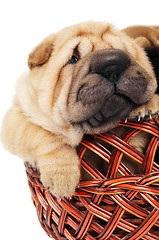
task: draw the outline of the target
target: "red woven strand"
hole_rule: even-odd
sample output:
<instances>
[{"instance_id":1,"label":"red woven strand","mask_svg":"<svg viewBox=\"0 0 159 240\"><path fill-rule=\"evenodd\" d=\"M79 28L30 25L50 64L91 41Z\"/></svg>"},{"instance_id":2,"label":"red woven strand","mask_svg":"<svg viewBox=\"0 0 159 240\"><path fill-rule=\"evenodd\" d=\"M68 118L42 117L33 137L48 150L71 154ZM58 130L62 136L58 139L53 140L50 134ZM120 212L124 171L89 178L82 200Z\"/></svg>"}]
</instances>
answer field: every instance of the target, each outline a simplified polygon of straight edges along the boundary
<instances>
[{"instance_id":1,"label":"red woven strand","mask_svg":"<svg viewBox=\"0 0 159 240\"><path fill-rule=\"evenodd\" d=\"M120 138L111 133L93 135L83 139L78 152L81 164L81 169L89 174L91 180L83 181L81 176L81 180L71 200L64 198L60 200L47 191L40 181L40 174L27 163L25 165L30 189L33 201L36 208L38 217L41 225L50 238L57 240L71 239L69 240L81 239L92 240L97 239L104 240L108 239L113 240L135 240L140 239L151 240L155 240L159 239L159 127L158 120L149 120L139 122L135 121L129 122L120 122L119 126L126 127L127 130L124 135ZM147 132L151 136L150 141L144 154L135 149L129 144L132 139L141 132ZM130 170L123 161L124 156L130 157L135 164L141 165L141 174L137 175ZM91 162L91 155L93 159L96 154L107 166L107 173L105 174L95 167ZM89 160L88 158L87 151L89 151ZM106 146L112 146L107 148Z\"/></svg>"}]
</instances>

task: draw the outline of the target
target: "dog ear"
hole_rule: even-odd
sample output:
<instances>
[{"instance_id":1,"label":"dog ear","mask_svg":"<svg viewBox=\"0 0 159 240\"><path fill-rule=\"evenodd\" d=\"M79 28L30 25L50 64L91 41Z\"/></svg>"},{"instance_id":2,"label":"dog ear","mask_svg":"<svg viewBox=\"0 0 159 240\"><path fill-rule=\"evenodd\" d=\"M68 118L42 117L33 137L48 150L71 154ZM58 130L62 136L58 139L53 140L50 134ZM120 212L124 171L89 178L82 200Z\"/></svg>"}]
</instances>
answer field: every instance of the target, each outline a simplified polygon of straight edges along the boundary
<instances>
[{"instance_id":1,"label":"dog ear","mask_svg":"<svg viewBox=\"0 0 159 240\"><path fill-rule=\"evenodd\" d=\"M47 62L50 57L51 53L53 49L53 43L55 39L55 35L51 35L45 39L34 49L33 50L29 55L28 62L28 66L30 70L35 67L38 66L40 66Z\"/></svg>"},{"instance_id":2,"label":"dog ear","mask_svg":"<svg viewBox=\"0 0 159 240\"><path fill-rule=\"evenodd\" d=\"M156 46L158 46L159 48L159 27L155 26L131 26L122 30L126 33L126 34L132 38L135 38L140 45L142 47L146 48L150 48Z\"/></svg>"},{"instance_id":3,"label":"dog ear","mask_svg":"<svg viewBox=\"0 0 159 240\"><path fill-rule=\"evenodd\" d=\"M159 27L155 26L132 26L123 30L126 34L132 38L136 38L135 39L141 47L143 47L154 69L155 74L158 81L158 86L157 93L159 93Z\"/></svg>"}]
</instances>

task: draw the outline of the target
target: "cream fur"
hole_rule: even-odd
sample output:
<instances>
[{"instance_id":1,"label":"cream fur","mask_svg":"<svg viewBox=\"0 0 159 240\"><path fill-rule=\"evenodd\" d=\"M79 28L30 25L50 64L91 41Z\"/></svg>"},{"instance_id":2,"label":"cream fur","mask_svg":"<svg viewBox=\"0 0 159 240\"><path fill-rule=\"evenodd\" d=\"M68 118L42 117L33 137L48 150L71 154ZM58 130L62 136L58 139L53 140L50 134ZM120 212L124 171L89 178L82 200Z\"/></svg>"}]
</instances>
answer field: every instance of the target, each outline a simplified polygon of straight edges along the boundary
<instances>
[{"instance_id":1,"label":"cream fur","mask_svg":"<svg viewBox=\"0 0 159 240\"><path fill-rule=\"evenodd\" d=\"M30 54L28 62L30 70L22 75L19 79L16 86L16 93L13 101L13 105L7 113L4 118L2 129L2 140L5 147L14 154L19 156L26 161L32 164L36 163L40 171L43 184L56 196L70 196L74 193L75 188L79 181L80 174L78 157L76 153L75 148L81 141L83 134L78 128L74 128L69 121L67 106L67 101L72 81L72 75L75 67L71 65L66 65L73 53L74 48L79 44L80 57L83 58L92 51L108 48L117 48L125 51L131 55L149 74L154 81L150 84L149 92L154 92L157 86L153 70L142 48L137 41L131 38L124 32L118 30L109 24L92 22L88 22L70 27L48 37ZM156 113L159 109L159 99L157 95L154 96L147 105L141 106L133 111L130 115L133 119L140 111L144 117L151 108L152 113Z\"/></svg>"}]
</instances>

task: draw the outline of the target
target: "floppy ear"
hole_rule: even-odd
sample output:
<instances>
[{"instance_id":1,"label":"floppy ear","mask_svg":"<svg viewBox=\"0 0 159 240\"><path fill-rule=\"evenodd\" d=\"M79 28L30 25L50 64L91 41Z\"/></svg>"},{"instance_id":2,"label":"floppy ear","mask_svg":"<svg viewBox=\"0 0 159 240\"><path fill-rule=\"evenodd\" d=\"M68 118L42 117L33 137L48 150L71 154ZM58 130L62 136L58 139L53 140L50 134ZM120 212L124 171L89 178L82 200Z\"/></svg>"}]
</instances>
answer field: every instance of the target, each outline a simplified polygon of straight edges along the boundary
<instances>
[{"instance_id":1,"label":"floppy ear","mask_svg":"<svg viewBox=\"0 0 159 240\"><path fill-rule=\"evenodd\" d=\"M51 35L45 39L34 49L33 50L29 55L28 62L28 66L30 70L35 67L38 66L40 66L47 62L50 57L51 53L53 49L53 43L55 39L55 35L53 35L55 34Z\"/></svg>"},{"instance_id":2,"label":"floppy ear","mask_svg":"<svg viewBox=\"0 0 159 240\"><path fill-rule=\"evenodd\" d=\"M155 74L158 81L158 86L157 93L159 93L159 27L155 26L132 26L123 30L127 35L133 38L135 38L139 45L144 48L147 55L154 69Z\"/></svg>"}]
</instances>

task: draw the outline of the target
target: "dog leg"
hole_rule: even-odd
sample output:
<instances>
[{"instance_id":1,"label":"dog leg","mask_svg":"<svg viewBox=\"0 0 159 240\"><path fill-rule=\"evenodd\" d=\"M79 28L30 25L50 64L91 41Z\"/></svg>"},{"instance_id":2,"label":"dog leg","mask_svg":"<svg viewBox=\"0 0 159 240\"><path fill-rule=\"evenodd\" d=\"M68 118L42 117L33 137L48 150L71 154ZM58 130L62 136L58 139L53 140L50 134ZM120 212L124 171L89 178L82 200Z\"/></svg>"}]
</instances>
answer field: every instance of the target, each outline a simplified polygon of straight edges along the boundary
<instances>
[{"instance_id":1,"label":"dog leg","mask_svg":"<svg viewBox=\"0 0 159 240\"><path fill-rule=\"evenodd\" d=\"M44 186L50 190L54 195L62 197L64 196L69 197L74 193L76 185L79 183L80 172L79 167L79 160L75 148L67 144L63 141L62 137L54 134L28 121L26 116L22 113L18 107L13 106L6 115L4 119L2 130L2 140L6 148L13 153L17 155L34 166L35 162L41 174L41 179Z\"/></svg>"},{"instance_id":2,"label":"dog leg","mask_svg":"<svg viewBox=\"0 0 159 240\"><path fill-rule=\"evenodd\" d=\"M129 116L129 119L141 118L150 117L151 119L152 115L155 115L159 113L159 95L155 94L153 96L146 105L142 105L134 109Z\"/></svg>"},{"instance_id":3,"label":"dog leg","mask_svg":"<svg viewBox=\"0 0 159 240\"><path fill-rule=\"evenodd\" d=\"M80 173L79 168L79 160L76 151L68 145L61 144L57 147L59 148L57 150L56 148L56 152L53 150L46 154L39 156L38 160L39 164L38 164L41 174L41 179L45 187L51 191L55 196L64 197L70 197L74 194L75 188L79 182Z\"/></svg>"}]
</instances>

